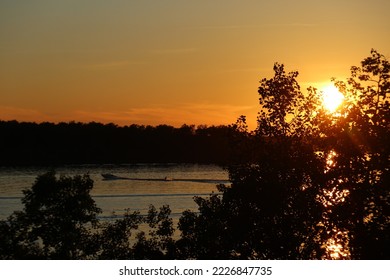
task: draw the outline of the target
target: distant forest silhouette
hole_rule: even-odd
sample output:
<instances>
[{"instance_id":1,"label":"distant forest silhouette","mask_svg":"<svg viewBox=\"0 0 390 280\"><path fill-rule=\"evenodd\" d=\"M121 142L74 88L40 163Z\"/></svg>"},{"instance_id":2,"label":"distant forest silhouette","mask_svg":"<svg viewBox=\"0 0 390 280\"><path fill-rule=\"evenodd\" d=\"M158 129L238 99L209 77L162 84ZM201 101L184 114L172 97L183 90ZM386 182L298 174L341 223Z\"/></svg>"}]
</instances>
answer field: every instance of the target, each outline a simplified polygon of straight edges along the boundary
<instances>
[{"instance_id":1,"label":"distant forest silhouette","mask_svg":"<svg viewBox=\"0 0 390 280\"><path fill-rule=\"evenodd\" d=\"M113 124L103 124L94 122L88 123L73 122L56 124L47 122L41 123L10 121L0 121L0 166L43 165L80 164L133 163L205 163L222 164L227 162L230 156L231 146L229 142L233 132L232 126L228 126L182 125L179 129L168 125L148 126L138 125L120 126Z\"/></svg>"},{"instance_id":2,"label":"distant forest silhouette","mask_svg":"<svg viewBox=\"0 0 390 280\"><path fill-rule=\"evenodd\" d=\"M351 76L346 81L332 80L345 97L343 104L334 112L329 112L323 105L321 92L312 87L303 94L297 81L298 71L286 72L283 64L274 63L274 77L262 79L258 90L260 105L256 131L249 131L244 116L239 117L236 123L228 127L193 128L185 126L177 129L168 126L119 128L112 125L86 124L19 124L15 122L3 122L2 127L8 127L7 134L2 136L2 150L9 162L15 152L26 163L58 162L57 157L63 156L63 161L79 160L103 161L112 156L117 160L197 161L222 162L226 160L231 185L217 185L219 192L206 197L194 197L198 211L183 211L176 228L173 222L169 206L165 205L157 209L151 205L147 216L128 212L114 221L100 221L97 216L101 212L90 195L94 183L89 176L59 177L52 171L39 176L31 188L24 191L23 210L15 212L0 224L0 258L5 259L384 259L390 259L390 61L373 49L370 56L364 59L358 67L351 67ZM176 229L181 235L177 238L173 235Z\"/></svg>"}]
</instances>

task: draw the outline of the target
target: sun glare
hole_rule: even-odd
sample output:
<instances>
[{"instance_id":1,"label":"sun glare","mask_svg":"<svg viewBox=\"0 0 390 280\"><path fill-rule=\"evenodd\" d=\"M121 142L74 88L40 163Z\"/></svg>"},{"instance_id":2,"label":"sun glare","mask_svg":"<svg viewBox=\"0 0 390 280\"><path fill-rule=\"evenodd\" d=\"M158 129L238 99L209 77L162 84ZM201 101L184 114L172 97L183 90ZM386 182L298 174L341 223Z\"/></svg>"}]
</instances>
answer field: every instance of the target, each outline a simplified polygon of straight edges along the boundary
<instances>
[{"instance_id":1,"label":"sun glare","mask_svg":"<svg viewBox=\"0 0 390 280\"><path fill-rule=\"evenodd\" d=\"M333 85L329 85L325 87L324 87L322 91L323 97L323 104L324 106L329 112L333 113L340 106L344 99L344 97L342 93Z\"/></svg>"}]
</instances>

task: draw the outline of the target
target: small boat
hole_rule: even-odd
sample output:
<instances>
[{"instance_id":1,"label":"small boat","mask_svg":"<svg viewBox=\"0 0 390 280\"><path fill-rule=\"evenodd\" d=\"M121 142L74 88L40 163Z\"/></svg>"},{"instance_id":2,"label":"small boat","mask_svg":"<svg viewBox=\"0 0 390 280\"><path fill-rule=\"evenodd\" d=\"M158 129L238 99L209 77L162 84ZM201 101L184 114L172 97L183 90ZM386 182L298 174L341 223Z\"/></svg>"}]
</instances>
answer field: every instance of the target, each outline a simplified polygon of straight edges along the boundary
<instances>
[{"instance_id":1,"label":"small boat","mask_svg":"<svg viewBox=\"0 0 390 280\"><path fill-rule=\"evenodd\" d=\"M104 179L108 180L112 180L121 179L121 177L119 177L113 174L109 173L103 173L101 174Z\"/></svg>"}]
</instances>

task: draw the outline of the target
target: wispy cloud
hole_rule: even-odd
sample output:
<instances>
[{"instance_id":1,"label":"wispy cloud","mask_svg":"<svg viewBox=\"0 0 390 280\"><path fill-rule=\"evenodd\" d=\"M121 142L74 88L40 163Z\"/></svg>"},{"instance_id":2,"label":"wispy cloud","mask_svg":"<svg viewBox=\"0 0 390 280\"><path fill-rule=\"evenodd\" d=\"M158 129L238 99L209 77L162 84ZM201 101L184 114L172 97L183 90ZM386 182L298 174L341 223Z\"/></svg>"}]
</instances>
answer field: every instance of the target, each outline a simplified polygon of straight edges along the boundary
<instances>
[{"instance_id":1,"label":"wispy cloud","mask_svg":"<svg viewBox=\"0 0 390 280\"><path fill-rule=\"evenodd\" d=\"M0 120L11 120L41 122L65 122L74 121L89 122L93 121L105 123L115 123L121 125L137 124L142 125L152 125L167 124L175 126L180 126L185 123L198 125L202 124L209 125L217 125L234 123L239 115L250 115L255 110L254 106L223 104L199 103L196 104L184 103L178 105L156 104L145 107L140 107L132 108L126 111L105 111L83 110L78 110L70 112L64 111L58 111L54 114L48 114L34 109L0 106Z\"/></svg>"},{"instance_id":2,"label":"wispy cloud","mask_svg":"<svg viewBox=\"0 0 390 280\"><path fill-rule=\"evenodd\" d=\"M268 68L254 67L249 67L247 68L237 68L225 69L221 72L227 73L231 73L246 72L246 73L251 72L260 73L265 72L269 72L269 70Z\"/></svg>"},{"instance_id":3,"label":"wispy cloud","mask_svg":"<svg viewBox=\"0 0 390 280\"><path fill-rule=\"evenodd\" d=\"M292 22L290 23L267 23L255 25L214 25L196 26L187 28L187 29L200 30L221 30L228 29L232 30L237 29L255 29L267 27L313 27L318 25L314 23L296 22Z\"/></svg>"},{"instance_id":4,"label":"wispy cloud","mask_svg":"<svg viewBox=\"0 0 390 280\"><path fill-rule=\"evenodd\" d=\"M50 116L44 113L34 109L8 106L0 106L0 119L3 120L9 120L30 121L40 122L47 121L54 121Z\"/></svg>"},{"instance_id":5,"label":"wispy cloud","mask_svg":"<svg viewBox=\"0 0 390 280\"><path fill-rule=\"evenodd\" d=\"M135 123L138 124L148 124L153 125L164 124L168 124L176 126L180 126L184 123L199 124L205 124L209 125L216 124L229 124L234 122L238 116L247 113L255 108L252 106L242 106L226 104L191 104L187 103L175 106L163 105L153 105L146 107L139 107L130 109L127 111L119 111L113 112L103 111L99 112L83 111L74 112L73 115L82 121L91 121L93 120L106 123L111 122L117 123L123 125Z\"/></svg>"},{"instance_id":6,"label":"wispy cloud","mask_svg":"<svg viewBox=\"0 0 390 280\"><path fill-rule=\"evenodd\" d=\"M195 48L173 48L171 49L157 49L151 50L151 53L156 54L185 54L197 52L197 49Z\"/></svg>"},{"instance_id":7,"label":"wispy cloud","mask_svg":"<svg viewBox=\"0 0 390 280\"><path fill-rule=\"evenodd\" d=\"M190 27L187 29L194 29L194 30L198 29L202 30L203 29L207 30L208 29L212 30L213 29L219 30L222 29L241 29L258 28L262 26L258 25L202 25L198 26Z\"/></svg>"},{"instance_id":8,"label":"wispy cloud","mask_svg":"<svg viewBox=\"0 0 390 280\"><path fill-rule=\"evenodd\" d=\"M119 70L132 65L142 65L147 63L148 62L140 61L135 61L121 60L119 61L111 61L99 63L77 65L78 68L81 68L89 70L97 70L95 71L104 70L108 71L113 70Z\"/></svg>"},{"instance_id":9,"label":"wispy cloud","mask_svg":"<svg viewBox=\"0 0 390 280\"><path fill-rule=\"evenodd\" d=\"M310 23L305 23L294 22L290 23L272 23L261 25L267 27L313 27L318 26L318 24Z\"/></svg>"}]
</instances>

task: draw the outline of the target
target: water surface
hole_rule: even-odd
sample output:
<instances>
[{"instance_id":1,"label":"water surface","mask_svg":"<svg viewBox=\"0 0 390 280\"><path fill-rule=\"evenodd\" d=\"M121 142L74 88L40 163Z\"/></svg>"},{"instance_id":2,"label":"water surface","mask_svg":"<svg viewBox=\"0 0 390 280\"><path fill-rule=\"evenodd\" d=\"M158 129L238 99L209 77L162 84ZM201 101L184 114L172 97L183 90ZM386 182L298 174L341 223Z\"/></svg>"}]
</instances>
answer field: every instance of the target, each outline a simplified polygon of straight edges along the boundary
<instances>
[{"instance_id":1,"label":"water surface","mask_svg":"<svg viewBox=\"0 0 390 280\"><path fill-rule=\"evenodd\" d=\"M120 215L127 209L134 211L139 211L144 215L147 211L151 203L157 208L163 205L169 205L173 215L177 217L186 209L196 211L197 207L193 200L194 196L206 196L217 191L216 187L217 183L228 183L228 173L220 167L215 165L181 164L132 164L130 165L72 165L55 168L57 175L76 175L89 174L94 183L94 187L91 194L97 204L103 211L99 218L112 218L113 214ZM22 191L31 187L37 176L50 170L50 168L36 167L7 168L3 167L0 171L0 219L6 219L13 211L22 209L21 199L23 195ZM108 173L123 178L116 180L107 180L102 177L102 173Z\"/></svg>"}]
</instances>

